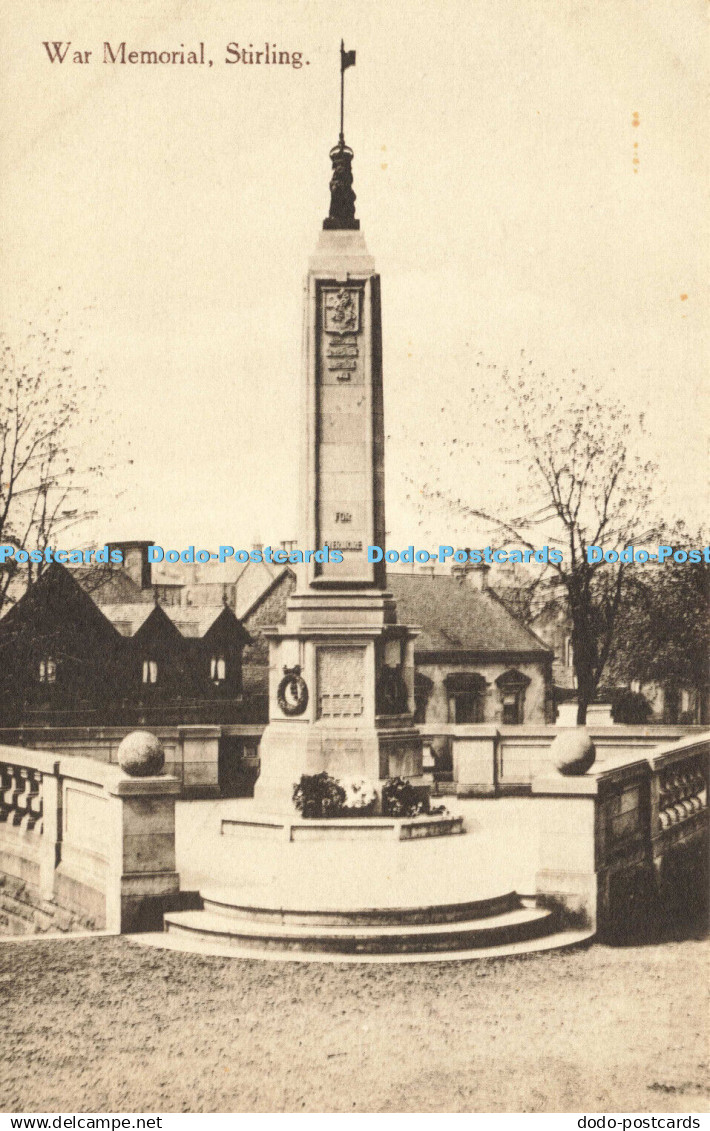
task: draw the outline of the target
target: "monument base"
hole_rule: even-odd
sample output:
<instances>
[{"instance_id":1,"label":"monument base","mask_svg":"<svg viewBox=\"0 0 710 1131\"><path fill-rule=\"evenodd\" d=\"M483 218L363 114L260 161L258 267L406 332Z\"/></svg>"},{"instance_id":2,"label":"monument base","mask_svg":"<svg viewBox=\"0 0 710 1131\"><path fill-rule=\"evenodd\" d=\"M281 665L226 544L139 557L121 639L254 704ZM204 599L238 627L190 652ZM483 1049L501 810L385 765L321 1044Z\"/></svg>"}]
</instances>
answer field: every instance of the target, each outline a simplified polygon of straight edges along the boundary
<instances>
[{"instance_id":1,"label":"monument base","mask_svg":"<svg viewBox=\"0 0 710 1131\"><path fill-rule=\"evenodd\" d=\"M325 772L337 779L355 777L372 782L379 795L386 779L403 776L428 797L428 785L421 773L422 757L422 738L413 725L402 725L397 718L387 718L373 728L353 727L334 728L292 721L274 721L266 729L260 742L261 774L255 785L254 799L257 809L271 813L294 814L293 792L302 775L313 775Z\"/></svg>"},{"instance_id":2,"label":"monument base","mask_svg":"<svg viewBox=\"0 0 710 1131\"><path fill-rule=\"evenodd\" d=\"M270 722L260 742L261 774L255 786L255 805L265 811L293 814L293 791L303 775L326 773L335 779L354 778L372 783L380 796L384 781L401 776L426 793L427 786L422 774L422 739L413 722L414 696L414 639L417 631L396 623L395 601L384 589L297 590L288 600L285 625L263 631L270 643Z\"/></svg>"},{"instance_id":3,"label":"monument base","mask_svg":"<svg viewBox=\"0 0 710 1131\"><path fill-rule=\"evenodd\" d=\"M555 910L537 906L536 900L518 895L509 863L474 830L465 832L460 814L408 819L380 818L312 821L259 813L251 801L225 804L219 830L212 830L208 869L197 882L203 909L165 914L163 945L254 957L328 960L341 955L361 959L400 956L419 962L431 955L456 959L512 954L582 941L592 930L572 936Z\"/></svg>"}]
</instances>

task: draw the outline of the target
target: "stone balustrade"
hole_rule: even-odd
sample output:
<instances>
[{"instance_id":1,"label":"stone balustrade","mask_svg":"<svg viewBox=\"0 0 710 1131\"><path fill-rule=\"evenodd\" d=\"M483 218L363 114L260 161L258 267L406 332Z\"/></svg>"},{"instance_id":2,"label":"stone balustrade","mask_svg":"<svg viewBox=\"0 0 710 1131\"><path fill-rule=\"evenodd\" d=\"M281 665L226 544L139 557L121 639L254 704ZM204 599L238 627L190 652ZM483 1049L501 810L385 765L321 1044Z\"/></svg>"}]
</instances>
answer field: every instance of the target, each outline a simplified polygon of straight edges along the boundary
<instances>
[{"instance_id":1,"label":"stone balustrade","mask_svg":"<svg viewBox=\"0 0 710 1131\"><path fill-rule=\"evenodd\" d=\"M634 756L633 749L597 763L585 775L569 777L549 772L532 781L533 802L538 806L539 856L537 879L539 894L595 926L600 936L619 941L654 932L663 921L681 919L702 912L707 895L708 814L707 787L710 764L710 734L706 732L658 746L643 757Z\"/></svg>"},{"instance_id":2,"label":"stone balustrade","mask_svg":"<svg viewBox=\"0 0 710 1131\"><path fill-rule=\"evenodd\" d=\"M707 807L707 781L705 765L706 760L699 752L659 771L658 799L658 826L662 831L686 820Z\"/></svg>"},{"instance_id":3,"label":"stone balustrade","mask_svg":"<svg viewBox=\"0 0 710 1131\"><path fill-rule=\"evenodd\" d=\"M42 788L42 774L39 770L12 764L0 764L0 822L6 822L13 826L18 826L29 831L36 829L41 835L42 829L43 803Z\"/></svg>"},{"instance_id":4,"label":"stone balustrade","mask_svg":"<svg viewBox=\"0 0 710 1131\"><path fill-rule=\"evenodd\" d=\"M442 783L441 792L454 792L461 796L489 796L530 792L532 782L550 769L550 748L556 734L573 731L577 729L530 725L502 726L486 724L438 724L435 728L421 726L424 743L440 763L446 758L451 767L451 782ZM693 734L702 735L702 728L659 725L639 726L610 725L601 727L592 725L586 728L596 747L598 764L612 764L620 757L627 759L637 750L639 756L648 756L663 745L683 740Z\"/></svg>"},{"instance_id":5,"label":"stone balustrade","mask_svg":"<svg viewBox=\"0 0 710 1131\"><path fill-rule=\"evenodd\" d=\"M61 755L0 745L0 871L47 924L56 913L65 922L68 913L74 925L99 927L117 932L160 927L164 910L174 909L180 882L175 867L175 799L181 788L179 780L171 775L131 776L118 766L75 755Z\"/></svg>"}]
</instances>

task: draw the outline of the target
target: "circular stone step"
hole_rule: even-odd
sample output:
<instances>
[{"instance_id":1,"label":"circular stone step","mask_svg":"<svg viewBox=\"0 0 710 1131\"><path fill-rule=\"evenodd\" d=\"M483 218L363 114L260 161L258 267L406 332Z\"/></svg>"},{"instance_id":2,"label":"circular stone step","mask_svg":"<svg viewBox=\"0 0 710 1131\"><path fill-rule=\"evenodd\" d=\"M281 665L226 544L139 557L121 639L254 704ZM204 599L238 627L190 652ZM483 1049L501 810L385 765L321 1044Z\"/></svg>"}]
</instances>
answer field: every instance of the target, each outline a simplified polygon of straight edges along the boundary
<instances>
[{"instance_id":1,"label":"circular stone step","mask_svg":"<svg viewBox=\"0 0 710 1131\"><path fill-rule=\"evenodd\" d=\"M519 896L513 891L494 897L452 904L391 908L332 908L312 909L263 907L239 903L239 893L226 889L208 888L200 892L206 912L240 923L244 921L282 924L356 927L361 926L402 926L422 924L440 924L483 919L520 909L522 905Z\"/></svg>"},{"instance_id":2,"label":"circular stone step","mask_svg":"<svg viewBox=\"0 0 710 1131\"><path fill-rule=\"evenodd\" d=\"M356 954L304 951L296 952L261 949L257 947L241 948L237 944L229 945L185 933L149 932L124 937L135 944L190 955L257 961L284 962L374 965L379 964L398 964L489 961L495 959L529 957L541 955L548 951L574 948L587 945L593 941L594 929L586 928L581 930L565 929L539 937L502 945L442 952L415 953Z\"/></svg>"},{"instance_id":3,"label":"circular stone step","mask_svg":"<svg viewBox=\"0 0 710 1131\"><path fill-rule=\"evenodd\" d=\"M521 907L498 915L458 921L401 925L329 925L266 922L255 919L233 919L206 910L170 913L164 916L165 930L170 934L189 934L204 940L245 948L370 954L443 952L506 945L547 933L554 928L554 915L548 910Z\"/></svg>"}]
</instances>

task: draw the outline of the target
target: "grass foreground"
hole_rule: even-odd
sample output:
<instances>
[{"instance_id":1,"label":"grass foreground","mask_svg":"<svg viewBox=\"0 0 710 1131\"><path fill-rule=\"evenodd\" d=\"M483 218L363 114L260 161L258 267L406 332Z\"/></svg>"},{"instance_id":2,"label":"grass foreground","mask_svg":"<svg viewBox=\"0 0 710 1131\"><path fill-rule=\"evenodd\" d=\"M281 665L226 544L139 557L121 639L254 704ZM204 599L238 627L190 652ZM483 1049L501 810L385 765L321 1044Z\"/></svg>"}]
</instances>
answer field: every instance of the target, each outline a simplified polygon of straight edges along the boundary
<instances>
[{"instance_id":1,"label":"grass foreground","mask_svg":"<svg viewBox=\"0 0 710 1131\"><path fill-rule=\"evenodd\" d=\"M709 1031L708 941L690 940L630 948L591 947L530 957L453 963L358 965L248 961L148 949L119 937L1 943L0 961L4 1047L0 1081L5 1112L577 1112L707 1112Z\"/></svg>"}]
</instances>

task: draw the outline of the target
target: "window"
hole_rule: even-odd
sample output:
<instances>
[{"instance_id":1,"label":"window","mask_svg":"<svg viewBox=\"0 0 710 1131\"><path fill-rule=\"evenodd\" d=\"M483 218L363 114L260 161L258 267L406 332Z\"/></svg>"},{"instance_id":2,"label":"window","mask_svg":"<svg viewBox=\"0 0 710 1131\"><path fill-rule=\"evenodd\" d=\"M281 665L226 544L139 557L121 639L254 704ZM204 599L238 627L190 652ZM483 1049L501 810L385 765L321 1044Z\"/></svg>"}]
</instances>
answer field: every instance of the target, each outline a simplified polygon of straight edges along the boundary
<instances>
[{"instance_id":1,"label":"window","mask_svg":"<svg viewBox=\"0 0 710 1131\"><path fill-rule=\"evenodd\" d=\"M142 675L142 681L144 685L155 685L158 680L158 666L157 661L149 659L143 660Z\"/></svg>"},{"instance_id":2,"label":"window","mask_svg":"<svg viewBox=\"0 0 710 1131\"><path fill-rule=\"evenodd\" d=\"M677 687L672 686L665 688L665 709L664 713L665 717L664 721L669 724L677 725L680 712L680 692Z\"/></svg>"},{"instance_id":3,"label":"window","mask_svg":"<svg viewBox=\"0 0 710 1131\"><path fill-rule=\"evenodd\" d=\"M431 679L419 671L415 669L414 680L415 714L414 721L420 724L425 722L429 700L431 696L433 688L433 683Z\"/></svg>"},{"instance_id":4,"label":"window","mask_svg":"<svg viewBox=\"0 0 710 1131\"><path fill-rule=\"evenodd\" d=\"M450 720L455 723L466 724L473 724L482 722L482 706L480 697L474 693L463 692L452 694L449 699L449 710Z\"/></svg>"},{"instance_id":5,"label":"window","mask_svg":"<svg viewBox=\"0 0 710 1131\"><path fill-rule=\"evenodd\" d=\"M482 723L485 718L485 705L487 689L487 685L484 677L478 673L472 672L457 672L448 674L445 680L448 704L448 722L462 724L473 724Z\"/></svg>"},{"instance_id":6,"label":"window","mask_svg":"<svg viewBox=\"0 0 710 1131\"><path fill-rule=\"evenodd\" d=\"M212 656L210 663L210 679L217 684L226 681L226 661L224 656Z\"/></svg>"},{"instance_id":7,"label":"window","mask_svg":"<svg viewBox=\"0 0 710 1131\"><path fill-rule=\"evenodd\" d=\"M502 706L502 723L508 725L514 725L523 722L523 708L520 696L518 692L510 692L503 695Z\"/></svg>"},{"instance_id":8,"label":"window","mask_svg":"<svg viewBox=\"0 0 710 1131\"><path fill-rule=\"evenodd\" d=\"M501 706L501 722L505 725L517 725L524 723L524 712L525 692L530 683L530 678L515 669L511 669L500 676L495 681L499 691Z\"/></svg>"},{"instance_id":9,"label":"window","mask_svg":"<svg viewBox=\"0 0 710 1131\"><path fill-rule=\"evenodd\" d=\"M43 683L52 683L56 682L56 662L54 658L50 656L46 656L41 659L39 665L39 681Z\"/></svg>"}]
</instances>

